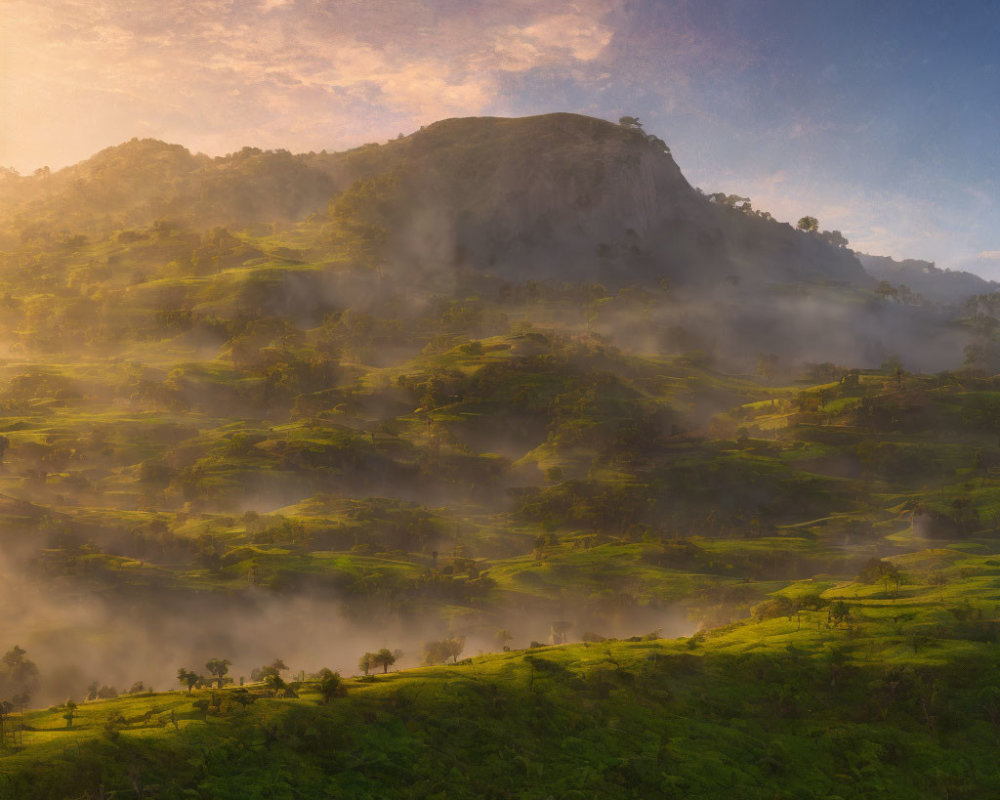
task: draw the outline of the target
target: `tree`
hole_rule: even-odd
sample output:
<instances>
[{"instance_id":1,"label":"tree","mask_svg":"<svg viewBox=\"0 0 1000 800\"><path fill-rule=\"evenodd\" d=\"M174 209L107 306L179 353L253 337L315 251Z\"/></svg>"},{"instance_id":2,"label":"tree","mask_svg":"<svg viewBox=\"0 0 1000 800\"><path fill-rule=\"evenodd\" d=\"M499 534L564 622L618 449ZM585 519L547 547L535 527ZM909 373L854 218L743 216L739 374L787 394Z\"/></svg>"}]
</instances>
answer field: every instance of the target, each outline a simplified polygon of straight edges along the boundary
<instances>
[{"instance_id":1,"label":"tree","mask_svg":"<svg viewBox=\"0 0 1000 800\"><path fill-rule=\"evenodd\" d=\"M835 230L833 231L823 231L821 235L826 241L835 247L845 247L850 243L839 230Z\"/></svg>"},{"instance_id":2,"label":"tree","mask_svg":"<svg viewBox=\"0 0 1000 800\"><path fill-rule=\"evenodd\" d=\"M203 720L207 720L208 710L211 702L206 698L202 698L194 701L193 706L201 712Z\"/></svg>"},{"instance_id":3,"label":"tree","mask_svg":"<svg viewBox=\"0 0 1000 800\"><path fill-rule=\"evenodd\" d=\"M319 689L322 697L322 701L325 705L330 702L336 697L343 693L343 686L341 677L339 672L334 672L324 667L319 674Z\"/></svg>"},{"instance_id":4,"label":"tree","mask_svg":"<svg viewBox=\"0 0 1000 800\"><path fill-rule=\"evenodd\" d=\"M280 658L267 665L253 669L250 676L252 681L268 681L274 676L280 676L280 673L289 669L285 663Z\"/></svg>"},{"instance_id":5,"label":"tree","mask_svg":"<svg viewBox=\"0 0 1000 800\"><path fill-rule=\"evenodd\" d=\"M841 600L837 600L830 605L828 612L828 618L836 625L842 622L848 621L850 617L850 608L848 604Z\"/></svg>"},{"instance_id":6,"label":"tree","mask_svg":"<svg viewBox=\"0 0 1000 800\"><path fill-rule=\"evenodd\" d=\"M17 697L22 705L26 704L38 686L39 680L39 671L37 665L31 660L26 658L26 650L16 645L0 659L0 696L11 698Z\"/></svg>"},{"instance_id":7,"label":"tree","mask_svg":"<svg viewBox=\"0 0 1000 800\"><path fill-rule=\"evenodd\" d=\"M387 672L389 666L390 666L396 662L397 658L391 651L386 648L383 648L373 655L373 662L374 666L383 666L383 673Z\"/></svg>"},{"instance_id":8,"label":"tree","mask_svg":"<svg viewBox=\"0 0 1000 800\"><path fill-rule=\"evenodd\" d=\"M77 706L72 700L67 700L65 705L66 711L62 718L66 720L66 727L71 729L75 715L74 713Z\"/></svg>"},{"instance_id":9,"label":"tree","mask_svg":"<svg viewBox=\"0 0 1000 800\"><path fill-rule=\"evenodd\" d=\"M508 643L514 638L512 633L507 629L499 629L495 635L495 640L500 649L504 651L510 650L509 649Z\"/></svg>"},{"instance_id":10,"label":"tree","mask_svg":"<svg viewBox=\"0 0 1000 800\"><path fill-rule=\"evenodd\" d=\"M7 739L7 728L8 718L14 709L14 704L6 700L0 700L0 747L5 747Z\"/></svg>"},{"instance_id":11,"label":"tree","mask_svg":"<svg viewBox=\"0 0 1000 800\"><path fill-rule=\"evenodd\" d=\"M848 654L843 648L837 647L833 647L826 653L826 661L829 668L830 676L830 683L831 687L836 687L838 679L843 671L849 660Z\"/></svg>"},{"instance_id":12,"label":"tree","mask_svg":"<svg viewBox=\"0 0 1000 800\"><path fill-rule=\"evenodd\" d=\"M288 686L277 671L270 671L264 678L265 685L276 694L280 692L285 692L288 688Z\"/></svg>"},{"instance_id":13,"label":"tree","mask_svg":"<svg viewBox=\"0 0 1000 800\"><path fill-rule=\"evenodd\" d=\"M887 281L883 280L878 285L874 291L880 296L883 301L887 301L891 298L895 299L898 295L898 290Z\"/></svg>"},{"instance_id":14,"label":"tree","mask_svg":"<svg viewBox=\"0 0 1000 800\"><path fill-rule=\"evenodd\" d=\"M232 693L231 697L233 701L241 705L244 711L249 704L251 704L255 701L255 697L244 688L240 688Z\"/></svg>"},{"instance_id":15,"label":"tree","mask_svg":"<svg viewBox=\"0 0 1000 800\"><path fill-rule=\"evenodd\" d=\"M450 659L456 663L459 656L464 648L465 640L464 635L443 640L431 641L424 644L424 663L429 665L434 664L445 663Z\"/></svg>"},{"instance_id":16,"label":"tree","mask_svg":"<svg viewBox=\"0 0 1000 800\"><path fill-rule=\"evenodd\" d=\"M809 216L805 216L800 218L797 224L798 229L806 232L815 233L819 231L819 223L816 217Z\"/></svg>"},{"instance_id":17,"label":"tree","mask_svg":"<svg viewBox=\"0 0 1000 800\"><path fill-rule=\"evenodd\" d=\"M642 131L642 125L639 119L633 116L623 116L619 118L619 125L628 130Z\"/></svg>"},{"instance_id":18,"label":"tree","mask_svg":"<svg viewBox=\"0 0 1000 800\"><path fill-rule=\"evenodd\" d=\"M376 665L374 660L376 655L370 652L365 652L359 660L358 666L366 676L373 670Z\"/></svg>"},{"instance_id":19,"label":"tree","mask_svg":"<svg viewBox=\"0 0 1000 800\"><path fill-rule=\"evenodd\" d=\"M747 213L752 212L751 198L732 194L728 194L720 192L708 195L708 199L712 202L729 208Z\"/></svg>"},{"instance_id":20,"label":"tree","mask_svg":"<svg viewBox=\"0 0 1000 800\"><path fill-rule=\"evenodd\" d=\"M884 586L887 595L891 587L894 587L897 594L900 586L904 579L903 573L892 563L878 559L872 557L858 575L859 581L872 584L881 582Z\"/></svg>"},{"instance_id":21,"label":"tree","mask_svg":"<svg viewBox=\"0 0 1000 800\"><path fill-rule=\"evenodd\" d=\"M177 671L177 679L182 685L186 685L189 694L194 687L201 682L201 676L194 672L182 667Z\"/></svg>"},{"instance_id":22,"label":"tree","mask_svg":"<svg viewBox=\"0 0 1000 800\"><path fill-rule=\"evenodd\" d=\"M206 668L211 675L215 676L218 688L221 689L224 682L229 682L233 680L225 677L232 662L227 659L214 658L205 663Z\"/></svg>"}]
</instances>

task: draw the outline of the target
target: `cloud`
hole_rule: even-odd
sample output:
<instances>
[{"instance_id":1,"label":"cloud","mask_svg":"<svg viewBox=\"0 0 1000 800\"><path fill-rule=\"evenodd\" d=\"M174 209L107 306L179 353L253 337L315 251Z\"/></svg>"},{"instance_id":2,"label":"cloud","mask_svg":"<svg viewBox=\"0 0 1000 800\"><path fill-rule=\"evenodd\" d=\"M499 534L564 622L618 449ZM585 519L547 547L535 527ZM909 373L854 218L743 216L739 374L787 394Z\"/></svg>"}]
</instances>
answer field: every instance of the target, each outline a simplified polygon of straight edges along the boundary
<instances>
[{"instance_id":1,"label":"cloud","mask_svg":"<svg viewBox=\"0 0 1000 800\"><path fill-rule=\"evenodd\" d=\"M314 139L299 146L335 148L352 145L365 128L367 141L448 116L477 114L504 107L509 75L542 68L567 72L597 61L613 39L613 28L603 21L618 3L554 2L541 6L519 0L491 1L420 0L388 4L361 4L348 0L321 3L288 1L170 0L138 4L125 0L11 0L4 13L18 24L18 41L7 51L6 99L21 124L2 144L0 159L9 164L61 138L66 129L103 131L102 141L79 140L74 160L131 134L140 119L159 130L159 137L181 142L227 140L230 150L248 143L288 147L287 131L311 131ZM57 160L50 154L41 158L46 164Z\"/></svg>"},{"instance_id":2,"label":"cloud","mask_svg":"<svg viewBox=\"0 0 1000 800\"><path fill-rule=\"evenodd\" d=\"M518 72L557 62L565 61L568 57L577 61L586 62L595 60L605 51L613 36L612 29L589 17L578 13L564 13L547 16L527 26L509 26L496 32L494 50L499 60L498 66L501 70Z\"/></svg>"}]
</instances>

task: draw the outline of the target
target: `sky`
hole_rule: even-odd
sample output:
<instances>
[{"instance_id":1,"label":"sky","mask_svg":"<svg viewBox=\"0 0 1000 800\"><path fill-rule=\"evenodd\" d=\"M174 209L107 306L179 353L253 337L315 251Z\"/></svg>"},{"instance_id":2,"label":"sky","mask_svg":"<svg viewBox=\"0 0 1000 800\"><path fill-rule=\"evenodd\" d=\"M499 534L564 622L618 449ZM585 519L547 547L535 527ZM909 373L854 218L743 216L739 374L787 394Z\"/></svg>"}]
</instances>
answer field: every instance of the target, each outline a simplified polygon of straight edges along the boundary
<instances>
[{"instance_id":1,"label":"sky","mask_svg":"<svg viewBox=\"0 0 1000 800\"><path fill-rule=\"evenodd\" d=\"M216 156L251 146L299 151L336 150L395 137L442 118L475 115L517 116L569 110L609 119L631 114L667 143L689 182L705 190L741 194L782 221L815 215L824 229L841 230L857 250L901 258L918 258L1000 279L1000 46L1000 3L957 0L413 0L0 0L0 164L27 173L44 165L56 170L133 137L154 137Z\"/></svg>"}]
</instances>

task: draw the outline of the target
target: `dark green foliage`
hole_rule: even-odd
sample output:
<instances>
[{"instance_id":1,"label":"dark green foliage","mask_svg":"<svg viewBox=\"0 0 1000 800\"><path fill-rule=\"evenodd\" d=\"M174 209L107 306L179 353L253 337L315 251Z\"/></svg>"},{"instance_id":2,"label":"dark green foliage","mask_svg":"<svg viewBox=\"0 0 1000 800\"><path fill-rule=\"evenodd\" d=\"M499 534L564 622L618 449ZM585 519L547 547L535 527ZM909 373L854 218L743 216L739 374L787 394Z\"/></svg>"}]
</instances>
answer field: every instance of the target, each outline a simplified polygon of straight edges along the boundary
<instances>
[{"instance_id":1,"label":"dark green foliage","mask_svg":"<svg viewBox=\"0 0 1000 800\"><path fill-rule=\"evenodd\" d=\"M0 661L0 699L8 701L19 706L27 705L39 684L39 670L36 664L26 657L26 650L16 645L5 653Z\"/></svg>"},{"instance_id":2,"label":"dark green foliage","mask_svg":"<svg viewBox=\"0 0 1000 800\"><path fill-rule=\"evenodd\" d=\"M861 798L988 796L1000 790L991 752L997 705L991 686L1000 677L991 661L975 660L915 671L850 666L836 650L816 660L797 652L732 656L686 656L649 649L624 657L627 663L581 665L555 656L527 655L517 681L473 676L466 667L382 691L364 690L329 705L268 699L228 717L209 713L209 700L195 703L198 718L176 733L150 738L120 734L84 741L48 763L22 762L7 774L0 796L25 799L73 796L70 792L134 792L137 783L167 798L197 790L218 797L352 796L361 798L436 797L442 775L449 775L449 796L458 798L520 796L711 797L730 792L745 798L829 797L828 786Z\"/></svg>"}]
</instances>

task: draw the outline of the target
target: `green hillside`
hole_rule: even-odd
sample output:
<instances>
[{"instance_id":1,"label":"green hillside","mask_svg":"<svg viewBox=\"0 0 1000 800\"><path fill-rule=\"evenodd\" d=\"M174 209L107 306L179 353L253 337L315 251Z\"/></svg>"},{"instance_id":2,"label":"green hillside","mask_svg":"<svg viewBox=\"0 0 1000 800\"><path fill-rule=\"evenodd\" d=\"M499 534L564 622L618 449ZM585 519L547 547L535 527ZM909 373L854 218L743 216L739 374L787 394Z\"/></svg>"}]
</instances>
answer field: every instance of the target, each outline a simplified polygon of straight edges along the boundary
<instances>
[{"instance_id":1,"label":"green hillside","mask_svg":"<svg viewBox=\"0 0 1000 800\"><path fill-rule=\"evenodd\" d=\"M4 760L3 797L32 798L112 795L171 798L400 797L716 797L727 791L746 798L921 797L980 797L1000 789L995 764L998 706L996 646L999 561L945 548L901 561L914 572L898 590L887 584L806 581L791 585L754 613L757 619L673 641L648 636L470 657L453 666L428 667L344 681L324 698L319 680L308 676L278 694L260 683L237 689L143 693L69 708L63 705L7 719L17 745Z\"/></svg>"}]
</instances>

